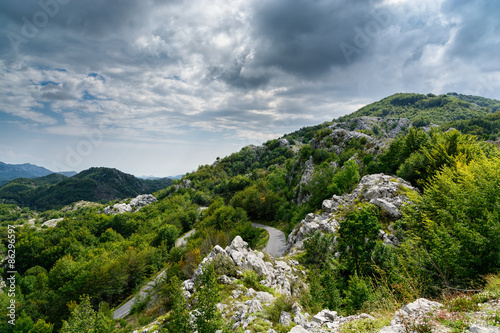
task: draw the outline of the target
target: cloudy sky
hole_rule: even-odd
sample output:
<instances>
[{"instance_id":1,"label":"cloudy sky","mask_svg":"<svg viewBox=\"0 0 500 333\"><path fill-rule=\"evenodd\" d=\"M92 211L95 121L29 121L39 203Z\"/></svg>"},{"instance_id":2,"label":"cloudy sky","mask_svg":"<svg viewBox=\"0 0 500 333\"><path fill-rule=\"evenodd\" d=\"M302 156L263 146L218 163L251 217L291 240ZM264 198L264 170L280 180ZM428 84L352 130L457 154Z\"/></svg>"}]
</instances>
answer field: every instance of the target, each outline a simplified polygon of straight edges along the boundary
<instances>
[{"instance_id":1,"label":"cloudy sky","mask_svg":"<svg viewBox=\"0 0 500 333\"><path fill-rule=\"evenodd\" d=\"M8 163L34 163L55 171L70 170L80 171L93 166L113 167L137 175L167 176L191 171L250 144L258 144L305 126L321 123L356 110L362 106L397 92L441 93L456 92L500 99L500 1L490 0L214 0L2 0L0 4L0 161Z\"/></svg>"}]
</instances>

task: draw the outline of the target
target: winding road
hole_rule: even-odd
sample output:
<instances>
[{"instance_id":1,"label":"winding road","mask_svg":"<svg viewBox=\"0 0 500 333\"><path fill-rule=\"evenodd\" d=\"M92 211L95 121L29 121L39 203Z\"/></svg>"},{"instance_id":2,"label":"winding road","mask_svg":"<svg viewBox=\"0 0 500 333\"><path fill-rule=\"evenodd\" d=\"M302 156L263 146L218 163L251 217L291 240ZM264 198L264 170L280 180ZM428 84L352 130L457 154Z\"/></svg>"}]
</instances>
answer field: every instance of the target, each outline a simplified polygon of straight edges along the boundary
<instances>
[{"instance_id":1,"label":"winding road","mask_svg":"<svg viewBox=\"0 0 500 333\"><path fill-rule=\"evenodd\" d=\"M266 252L270 254L274 257L280 257L284 254L286 246L286 239L285 234L281 231L275 228L257 223L252 223L252 226L258 228L262 228L269 232L269 240L264 250Z\"/></svg>"},{"instance_id":2,"label":"winding road","mask_svg":"<svg viewBox=\"0 0 500 333\"><path fill-rule=\"evenodd\" d=\"M116 309L114 310L113 317L115 319L126 317L130 312L131 308L136 301L137 298L141 299L146 297L149 291L155 286L156 282L160 280L165 275L165 270L163 270L151 281L150 281L140 289L139 293L126 302ZM175 246L178 247L185 246L187 242L187 238L189 238L197 229L193 229L175 241Z\"/></svg>"},{"instance_id":3,"label":"winding road","mask_svg":"<svg viewBox=\"0 0 500 333\"><path fill-rule=\"evenodd\" d=\"M280 257L285 253L286 241L285 234L279 230L268 226L257 223L252 223L253 227L265 229L269 234L269 240L264 250L271 255L275 257ZM142 298L146 297L148 293L154 286L165 274L165 270L162 270L156 277L141 288L138 294L133 297L121 306L114 310L113 319L125 318L130 312L131 308L136 301L137 298ZM187 242L187 239L197 230L193 229L181 237L176 240L175 245L177 247L185 246Z\"/></svg>"}]
</instances>

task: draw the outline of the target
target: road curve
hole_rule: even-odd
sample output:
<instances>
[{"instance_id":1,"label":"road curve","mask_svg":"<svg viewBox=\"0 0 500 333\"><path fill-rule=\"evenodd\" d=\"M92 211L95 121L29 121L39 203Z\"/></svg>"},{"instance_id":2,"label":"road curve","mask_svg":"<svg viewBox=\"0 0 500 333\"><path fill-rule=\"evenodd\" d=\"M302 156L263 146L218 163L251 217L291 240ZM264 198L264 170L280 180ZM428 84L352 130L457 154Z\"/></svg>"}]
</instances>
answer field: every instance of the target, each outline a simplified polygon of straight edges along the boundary
<instances>
[{"instance_id":1,"label":"road curve","mask_svg":"<svg viewBox=\"0 0 500 333\"><path fill-rule=\"evenodd\" d=\"M257 223L252 223L252 227L263 228L269 233L269 240L264 250L266 252L270 254L274 257L281 257L285 253L286 243L286 239L285 234L281 231L275 228Z\"/></svg>"},{"instance_id":2,"label":"road curve","mask_svg":"<svg viewBox=\"0 0 500 333\"><path fill-rule=\"evenodd\" d=\"M257 223L252 223L252 226L258 228L264 228L269 234L269 240L264 250L265 251L274 257L280 257L284 254L286 245L286 238L283 232L275 228ZM148 293L163 276L166 273L164 269L155 279L149 282L140 289L139 293L118 308L114 310L113 318L117 319L125 317L130 313L131 308L136 301L137 297L142 298L146 297ZM197 230L193 229L187 233L182 237L178 238L175 243L175 246L178 247L186 245L187 241L186 239L192 235Z\"/></svg>"},{"instance_id":3,"label":"road curve","mask_svg":"<svg viewBox=\"0 0 500 333\"><path fill-rule=\"evenodd\" d=\"M137 298L141 299L147 296L148 292L153 288L157 281L159 281L165 275L165 270L162 270L155 278L155 279L149 282L140 289L139 293L118 308L114 310L113 317L115 319L126 317L130 312L131 308L135 302ZM191 235L197 230L193 229L175 241L175 246L178 247L185 246L187 242L187 238L191 236Z\"/></svg>"}]
</instances>

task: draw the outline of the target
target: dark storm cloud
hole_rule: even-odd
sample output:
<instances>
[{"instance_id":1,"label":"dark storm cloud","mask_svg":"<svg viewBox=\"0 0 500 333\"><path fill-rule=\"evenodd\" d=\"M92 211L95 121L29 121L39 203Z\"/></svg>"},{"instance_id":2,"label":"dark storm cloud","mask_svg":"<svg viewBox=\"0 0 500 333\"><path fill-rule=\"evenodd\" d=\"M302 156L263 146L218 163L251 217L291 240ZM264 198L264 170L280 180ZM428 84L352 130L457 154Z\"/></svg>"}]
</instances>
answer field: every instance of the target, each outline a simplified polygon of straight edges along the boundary
<instances>
[{"instance_id":1,"label":"dark storm cloud","mask_svg":"<svg viewBox=\"0 0 500 333\"><path fill-rule=\"evenodd\" d=\"M443 5L443 13L456 17L460 20L460 25L457 30L455 38L449 52L450 56L463 58L476 63L482 67L491 70L500 70L500 61L490 61L496 59L498 60L500 48L500 22L499 18L500 10L500 1L478 0L474 1L456 0L447 0Z\"/></svg>"},{"instance_id":2,"label":"dark storm cloud","mask_svg":"<svg viewBox=\"0 0 500 333\"><path fill-rule=\"evenodd\" d=\"M367 24L375 21L373 14L375 9L375 5L380 2L371 0L359 1L338 0L334 1L284 0L260 2L256 5L254 16L254 35L260 41L256 54L256 63L263 66L272 66L291 74L307 78L313 78L327 73L332 66L347 66L351 59L347 59L341 48L341 43L345 43L355 47L356 28L364 30ZM358 61L362 57L357 57Z\"/></svg>"}]
</instances>

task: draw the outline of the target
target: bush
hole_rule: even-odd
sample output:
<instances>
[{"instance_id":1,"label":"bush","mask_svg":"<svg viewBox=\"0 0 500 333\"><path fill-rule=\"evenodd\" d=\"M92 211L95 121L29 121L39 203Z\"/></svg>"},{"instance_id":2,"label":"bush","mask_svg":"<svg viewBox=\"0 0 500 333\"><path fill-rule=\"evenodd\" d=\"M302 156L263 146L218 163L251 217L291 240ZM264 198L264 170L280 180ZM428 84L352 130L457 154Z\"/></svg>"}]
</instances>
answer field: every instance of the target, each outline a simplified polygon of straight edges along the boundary
<instances>
[{"instance_id":1,"label":"bush","mask_svg":"<svg viewBox=\"0 0 500 333\"><path fill-rule=\"evenodd\" d=\"M376 320L370 319L363 319L361 320L357 320L349 322L341 326L340 333L376 333L380 331L382 327L386 326L390 324L390 319L380 319Z\"/></svg>"},{"instance_id":2,"label":"bush","mask_svg":"<svg viewBox=\"0 0 500 333\"><path fill-rule=\"evenodd\" d=\"M364 304L372 299L373 291L371 285L368 281L361 278L356 274L349 279L347 291L346 289L345 294L345 308L347 313L353 314L363 308Z\"/></svg>"},{"instance_id":3,"label":"bush","mask_svg":"<svg viewBox=\"0 0 500 333\"><path fill-rule=\"evenodd\" d=\"M278 323L280 318L281 312L285 311L291 313L294 302L291 296L288 296L281 294L276 298L272 305L265 309L265 313L267 318L274 323Z\"/></svg>"},{"instance_id":4,"label":"bush","mask_svg":"<svg viewBox=\"0 0 500 333\"><path fill-rule=\"evenodd\" d=\"M231 277L236 277L237 273L236 267L233 261L226 255L220 253L216 255L212 261L212 264L214 267L215 272L217 276L225 275Z\"/></svg>"},{"instance_id":5,"label":"bush","mask_svg":"<svg viewBox=\"0 0 500 333\"><path fill-rule=\"evenodd\" d=\"M316 264L322 265L326 263L328 258L331 256L332 252L333 242L334 236L330 234L326 234L318 231L304 241L304 248L306 252L305 258L307 263Z\"/></svg>"}]
</instances>

